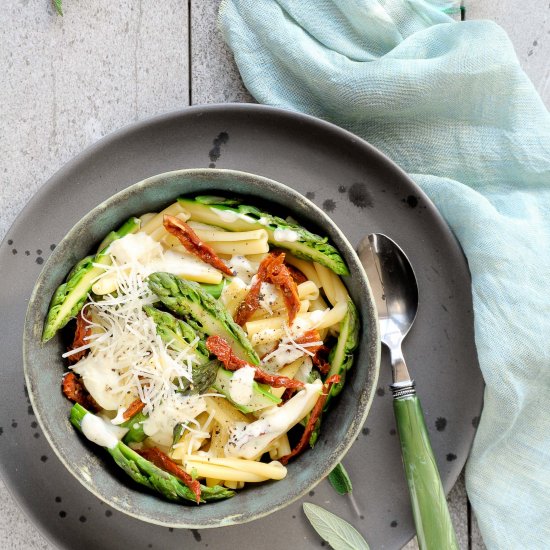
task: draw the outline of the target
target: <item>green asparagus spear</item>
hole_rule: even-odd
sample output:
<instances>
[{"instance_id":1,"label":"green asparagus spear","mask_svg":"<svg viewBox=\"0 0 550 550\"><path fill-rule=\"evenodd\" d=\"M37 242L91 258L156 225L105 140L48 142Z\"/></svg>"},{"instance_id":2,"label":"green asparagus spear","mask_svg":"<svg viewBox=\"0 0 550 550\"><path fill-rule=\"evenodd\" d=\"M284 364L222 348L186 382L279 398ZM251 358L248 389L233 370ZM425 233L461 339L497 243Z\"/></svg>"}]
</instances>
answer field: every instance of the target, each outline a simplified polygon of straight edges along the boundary
<instances>
[{"instance_id":1,"label":"green asparagus spear","mask_svg":"<svg viewBox=\"0 0 550 550\"><path fill-rule=\"evenodd\" d=\"M209 361L209 353L202 339L204 335L202 332L197 332L186 322L177 318L170 313L162 311L150 306L145 306L144 310L156 323L157 332L161 337L162 340L176 350L184 350L190 347L190 344L195 341L194 348L194 353L198 361L198 363L192 365L192 382L184 380L181 381L179 392L185 395L200 393L204 392L211 386L216 378L216 373L218 369L218 363L213 361ZM200 339L197 342L197 335Z\"/></svg>"},{"instance_id":2,"label":"green asparagus spear","mask_svg":"<svg viewBox=\"0 0 550 550\"><path fill-rule=\"evenodd\" d=\"M65 282L69 281L77 272L86 267L90 264L93 263L95 256L91 255L84 258L75 264L65 279Z\"/></svg>"},{"instance_id":3,"label":"green asparagus spear","mask_svg":"<svg viewBox=\"0 0 550 550\"><path fill-rule=\"evenodd\" d=\"M177 198L179 203L189 212L194 220L214 225L232 231L247 231L257 229L266 229L268 236L268 241L275 246L286 249L299 258L314 261L329 268L339 275L349 275L349 269L335 247L328 243L328 239L310 232L301 226L260 210L253 206L240 204L236 205L234 200L210 196L198 196L193 199L184 197Z\"/></svg>"},{"instance_id":4,"label":"green asparagus spear","mask_svg":"<svg viewBox=\"0 0 550 550\"><path fill-rule=\"evenodd\" d=\"M195 395L204 393L214 384L219 366L219 363L216 359L203 364L192 366L192 383L183 379L177 392L183 395Z\"/></svg>"},{"instance_id":5,"label":"green asparagus spear","mask_svg":"<svg viewBox=\"0 0 550 550\"><path fill-rule=\"evenodd\" d=\"M167 312L162 311L152 306L144 306L144 310L148 316L152 318L156 325L157 333L166 344L170 343L170 345L173 349L181 351L187 349L195 341L198 335L199 339L194 345L196 358L200 363L204 363L208 361L209 357L209 352L201 338L204 335L195 331L189 324Z\"/></svg>"},{"instance_id":6,"label":"green asparagus spear","mask_svg":"<svg viewBox=\"0 0 550 550\"><path fill-rule=\"evenodd\" d=\"M190 321L206 335L217 335L226 339L237 356L255 365L259 365L259 358L241 327L237 325L222 304L202 289L198 283L184 280L170 273L158 272L151 274L148 278L148 282L151 289L159 298L168 309Z\"/></svg>"},{"instance_id":7,"label":"green asparagus spear","mask_svg":"<svg viewBox=\"0 0 550 550\"><path fill-rule=\"evenodd\" d=\"M196 498L192 491L180 480L171 474L161 469L142 457L122 442L118 442L114 447L106 449L118 465L133 479L140 484L160 493L169 500L178 501L187 501L196 502ZM221 486L207 487L201 484L201 502L206 502L225 499L234 496L235 492ZM70 422L81 432L81 424L86 414L92 414L76 403L71 410Z\"/></svg>"},{"instance_id":8,"label":"green asparagus spear","mask_svg":"<svg viewBox=\"0 0 550 550\"><path fill-rule=\"evenodd\" d=\"M145 420L149 417L140 411L121 425L121 427L129 429L122 441L127 444L134 443L138 443L144 441L147 437L143 429L143 424Z\"/></svg>"},{"instance_id":9,"label":"green asparagus spear","mask_svg":"<svg viewBox=\"0 0 550 550\"><path fill-rule=\"evenodd\" d=\"M327 376L329 377L335 374L340 374L340 382L333 385L324 408L326 411L331 398L339 394L343 387L345 380L346 373L352 365L354 359L353 354L359 343L359 321L357 311L355 305L349 297L347 304L349 309L340 324L340 331L337 343L331 351L328 358L331 367Z\"/></svg>"},{"instance_id":10,"label":"green asparagus spear","mask_svg":"<svg viewBox=\"0 0 550 550\"><path fill-rule=\"evenodd\" d=\"M52 298L45 322L41 341L46 342L52 338L58 330L62 328L74 317L80 312L95 281L104 271L103 266L111 264L111 259L108 253L109 245L100 252L94 256L90 256L80 261L71 272L68 280L59 286ZM120 238L139 229L140 222L138 218L130 218L116 233L116 238Z\"/></svg>"},{"instance_id":11,"label":"green asparagus spear","mask_svg":"<svg viewBox=\"0 0 550 550\"><path fill-rule=\"evenodd\" d=\"M208 293L213 297L217 299L220 297L223 290L226 284L227 280L223 279L220 283L216 284L209 284L201 283L200 285L203 290Z\"/></svg>"},{"instance_id":12,"label":"green asparagus spear","mask_svg":"<svg viewBox=\"0 0 550 550\"><path fill-rule=\"evenodd\" d=\"M136 232L140 227L141 223L139 219L133 217L127 220L123 226L117 230L112 231L108 233L98 247L97 252L100 253L105 250L116 240L127 234Z\"/></svg>"}]
</instances>

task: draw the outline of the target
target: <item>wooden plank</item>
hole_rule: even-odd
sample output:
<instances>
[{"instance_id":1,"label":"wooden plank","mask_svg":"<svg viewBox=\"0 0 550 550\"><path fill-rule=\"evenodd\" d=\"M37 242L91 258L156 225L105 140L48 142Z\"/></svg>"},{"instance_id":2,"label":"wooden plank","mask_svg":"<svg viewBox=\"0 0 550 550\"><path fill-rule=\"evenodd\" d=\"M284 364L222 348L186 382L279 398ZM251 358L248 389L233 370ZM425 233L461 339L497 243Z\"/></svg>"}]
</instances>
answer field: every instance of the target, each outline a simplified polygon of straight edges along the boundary
<instances>
[{"instance_id":1,"label":"wooden plank","mask_svg":"<svg viewBox=\"0 0 550 550\"><path fill-rule=\"evenodd\" d=\"M519 2L511 0L474 0L467 3L467 19L489 19L495 21L506 30L514 46L522 67L530 78L538 91L547 107L550 107L550 65L547 61L550 57L550 14L549 3L538 0L523 0Z\"/></svg>"},{"instance_id":2,"label":"wooden plank","mask_svg":"<svg viewBox=\"0 0 550 550\"><path fill-rule=\"evenodd\" d=\"M245 88L230 51L223 40L217 26L217 14L220 0L191 0L190 16L192 33L191 50L191 66L192 80L191 100L193 104L236 102L254 102L253 98Z\"/></svg>"},{"instance_id":3,"label":"wooden plank","mask_svg":"<svg viewBox=\"0 0 550 550\"><path fill-rule=\"evenodd\" d=\"M15 216L41 184L61 166L83 149L101 137L133 121L188 105L188 94L187 3L180 0L164 0L162 10L156 0L98 0L91 2L64 0L65 17L56 16L48 0L38 2L6 2L0 11L0 66L2 77L0 92L0 158L5 159L0 176L0 237L4 235Z\"/></svg>"},{"instance_id":4,"label":"wooden plank","mask_svg":"<svg viewBox=\"0 0 550 550\"><path fill-rule=\"evenodd\" d=\"M0 172L0 239L4 236L18 213L38 188L58 169L75 155L101 137L133 121L187 105L189 96L187 44L188 18L187 2L179 0L163 0L161 10L157 0L96 0L92 2L64 0L65 17L56 16L49 0L18 2L5 2L0 12L0 72L3 81L0 90L0 156L3 160ZM3 535L0 548L53 549L17 506L4 484L0 482L0 525Z\"/></svg>"},{"instance_id":5,"label":"wooden plank","mask_svg":"<svg viewBox=\"0 0 550 550\"><path fill-rule=\"evenodd\" d=\"M470 550L485 550L486 548L481 535L475 514L469 502L468 505L469 521L470 543Z\"/></svg>"}]
</instances>

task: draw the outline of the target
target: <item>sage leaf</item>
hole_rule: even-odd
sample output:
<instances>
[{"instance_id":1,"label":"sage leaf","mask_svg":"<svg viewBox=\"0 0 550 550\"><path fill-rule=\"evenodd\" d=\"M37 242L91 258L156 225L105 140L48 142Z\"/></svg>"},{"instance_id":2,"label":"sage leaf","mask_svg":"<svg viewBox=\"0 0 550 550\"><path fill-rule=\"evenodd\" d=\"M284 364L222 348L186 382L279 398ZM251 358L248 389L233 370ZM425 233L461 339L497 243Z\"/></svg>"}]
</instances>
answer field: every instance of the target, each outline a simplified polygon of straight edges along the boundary
<instances>
[{"instance_id":1,"label":"sage leaf","mask_svg":"<svg viewBox=\"0 0 550 550\"><path fill-rule=\"evenodd\" d=\"M306 515L312 526L319 535L335 550L369 550L368 544L359 532L351 525L346 521L321 507L310 503L304 503L303 508Z\"/></svg>"},{"instance_id":2,"label":"sage leaf","mask_svg":"<svg viewBox=\"0 0 550 550\"><path fill-rule=\"evenodd\" d=\"M62 0L53 0L53 3L56 10L59 15L63 16L62 5Z\"/></svg>"},{"instance_id":3,"label":"sage leaf","mask_svg":"<svg viewBox=\"0 0 550 550\"><path fill-rule=\"evenodd\" d=\"M339 463L330 473L328 476L328 480L337 493L341 495L345 495L352 492L352 484L349 476L347 472L342 463Z\"/></svg>"}]
</instances>

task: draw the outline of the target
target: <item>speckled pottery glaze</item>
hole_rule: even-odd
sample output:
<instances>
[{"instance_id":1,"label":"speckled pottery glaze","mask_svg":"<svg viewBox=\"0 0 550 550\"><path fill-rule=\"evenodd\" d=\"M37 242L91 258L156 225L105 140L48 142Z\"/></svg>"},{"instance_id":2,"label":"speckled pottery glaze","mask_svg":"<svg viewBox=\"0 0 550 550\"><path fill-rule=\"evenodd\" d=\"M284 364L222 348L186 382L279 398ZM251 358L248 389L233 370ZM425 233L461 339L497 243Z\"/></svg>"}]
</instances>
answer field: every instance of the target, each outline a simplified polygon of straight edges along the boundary
<instances>
[{"instance_id":1,"label":"speckled pottery glaze","mask_svg":"<svg viewBox=\"0 0 550 550\"><path fill-rule=\"evenodd\" d=\"M100 204L74 226L54 250L41 272L29 303L24 330L24 369L30 398L37 418L51 446L68 470L90 491L106 503L126 514L147 522L170 527L199 528L219 527L251 521L280 509L303 496L322 480L343 457L360 432L365 420L377 386L380 352L376 311L366 276L352 247L344 235L324 212L300 194L285 185L263 177L232 170L206 169L192 169L165 173L147 179L125 189ZM308 228L330 238L344 257L351 273L344 281L359 310L362 323L361 337L353 369L349 374L344 389L325 418L320 440L314 449L305 453L289 465L287 477L281 481L248 486L231 499L201 506L174 504L137 486L119 470L106 452L77 434L68 419L71 405L61 394L60 381L65 368L60 356L64 351L60 337L56 337L46 344L40 343L43 324L51 296L74 264L88 253L111 230L121 225L128 217L162 209L181 195L194 193L208 194L241 195L252 204L262 203L275 213L285 216L290 215Z\"/></svg>"}]
</instances>

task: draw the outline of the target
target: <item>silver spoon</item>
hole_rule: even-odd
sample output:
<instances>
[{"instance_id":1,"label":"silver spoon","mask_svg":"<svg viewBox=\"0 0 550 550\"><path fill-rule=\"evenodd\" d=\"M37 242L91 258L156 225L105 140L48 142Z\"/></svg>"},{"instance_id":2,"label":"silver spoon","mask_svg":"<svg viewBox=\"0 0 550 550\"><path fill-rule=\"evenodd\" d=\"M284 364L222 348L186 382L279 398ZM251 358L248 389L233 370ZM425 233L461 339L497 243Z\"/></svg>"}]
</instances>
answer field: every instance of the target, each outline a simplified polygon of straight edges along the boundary
<instances>
[{"instance_id":1,"label":"silver spoon","mask_svg":"<svg viewBox=\"0 0 550 550\"><path fill-rule=\"evenodd\" d=\"M415 320L418 308L418 289L415 275L409 260L399 246L384 234L372 234L362 240L358 248L358 255L366 271L375 299L379 320L382 343L389 348L393 373L393 383L390 387L392 391L395 417L401 445L403 464L408 484L420 550L458 550L457 540L450 517L444 492L430 442L420 402L416 394L415 384L410 376L402 353L401 344Z\"/></svg>"}]
</instances>

